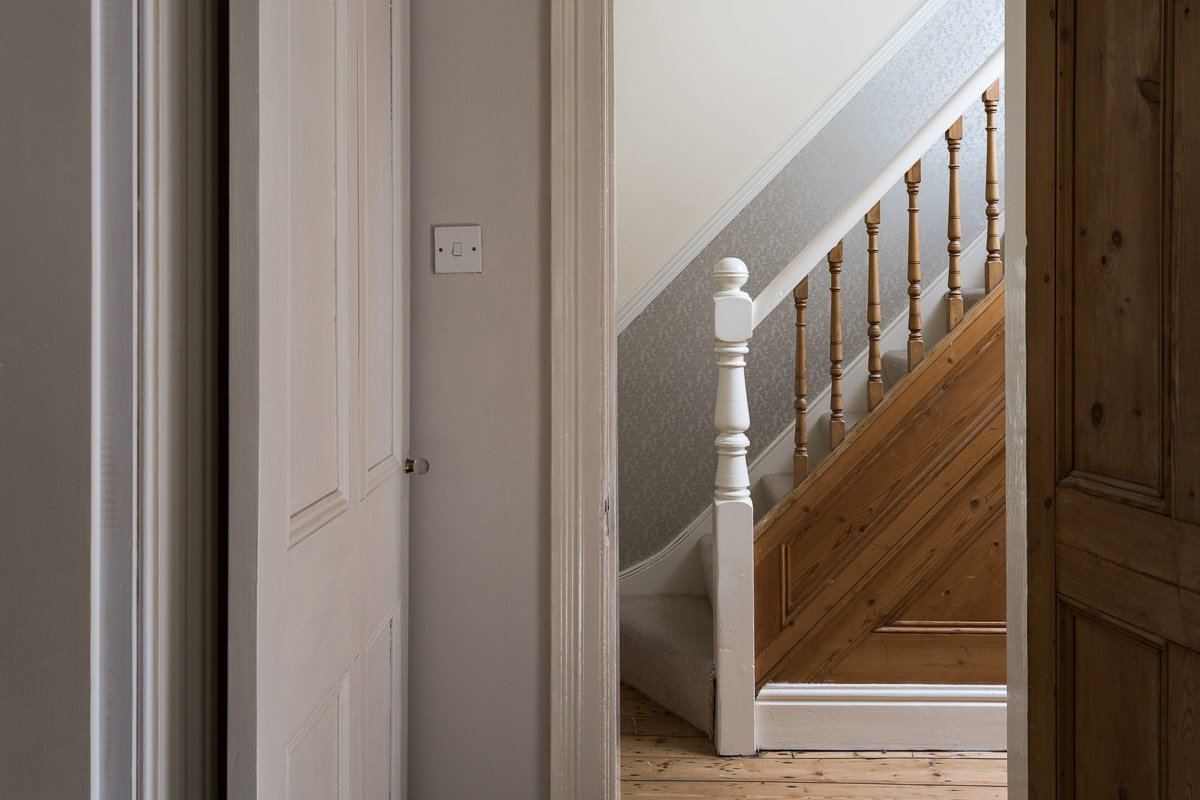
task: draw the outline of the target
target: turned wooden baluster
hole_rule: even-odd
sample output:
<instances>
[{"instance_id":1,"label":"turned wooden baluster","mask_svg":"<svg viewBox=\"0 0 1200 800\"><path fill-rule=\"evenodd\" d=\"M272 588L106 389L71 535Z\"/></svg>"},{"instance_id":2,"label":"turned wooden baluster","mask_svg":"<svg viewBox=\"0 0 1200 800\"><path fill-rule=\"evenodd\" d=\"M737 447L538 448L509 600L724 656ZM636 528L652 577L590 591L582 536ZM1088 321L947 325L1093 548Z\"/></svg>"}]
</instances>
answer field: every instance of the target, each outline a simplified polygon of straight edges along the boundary
<instances>
[{"instance_id":1,"label":"turned wooden baluster","mask_svg":"<svg viewBox=\"0 0 1200 800\"><path fill-rule=\"evenodd\" d=\"M867 313L869 349L868 354L869 379L868 384L868 410L874 410L883 399L884 389L882 380L881 325L881 302L880 293L878 235L880 224L880 206L878 202L865 216L868 244L868 290Z\"/></svg>"},{"instance_id":2,"label":"turned wooden baluster","mask_svg":"<svg viewBox=\"0 0 1200 800\"><path fill-rule=\"evenodd\" d=\"M908 214L908 282L909 308L908 370L912 370L923 360L924 350L921 309L921 268L918 197L921 180L921 162L917 161L905 176L905 180L909 199Z\"/></svg>"},{"instance_id":3,"label":"turned wooden baluster","mask_svg":"<svg viewBox=\"0 0 1200 800\"><path fill-rule=\"evenodd\" d=\"M948 227L947 226L949 267L948 285L949 291L948 300L949 304L947 326L948 332L953 330L961 321L964 315L964 301L962 291L961 263L962 243L962 230L959 187L959 156L963 134L963 121L961 117L947 130L945 135L949 156Z\"/></svg>"},{"instance_id":4,"label":"turned wooden baluster","mask_svg":"<svg viewBox=\"0 0 1200 800\"><path fill-rule=\"evenodd\" d=\"M798 486L808 473L808 442L807 421L808 399L806 352L807 305L809 294L809 282L806 277L793 291L796 319L795 386L795 400L796 428L794 442L794 484Z\"/></svg>"},{"instance_id":5,"label":"turned wooden baluster","mask_svg":"<svg viewBox=\"0 0 1200 800\"><path fill-rule=\"evenodd\" d=\"M830 451L839 446L845 435L845 422L843 396L844 357L842 339L841 280L841 273L843 258L843 243L839 242L828 254L830 277L831 309L830 316L830 347L829 351L831 384L830 407L831 414L830 425Z\"/></svg>"},{"instance_id":6,"label":"turned wooden baluster","mask_svg":"<svg viewBox=\"0 0 1200 800\"><path fill-rule=\"evenodd\" d=\"M982 94L986 115L987 148L986 165L986 197L987 236L986 244L988 253L985 269L985 289L990 293L999 284L1003 277L1003 264L1000 253L1001 245L999 220L1000 214L1000 192L997 114L1000 97L1000 84L997 80Z\"/></svg>"}]
</instances>

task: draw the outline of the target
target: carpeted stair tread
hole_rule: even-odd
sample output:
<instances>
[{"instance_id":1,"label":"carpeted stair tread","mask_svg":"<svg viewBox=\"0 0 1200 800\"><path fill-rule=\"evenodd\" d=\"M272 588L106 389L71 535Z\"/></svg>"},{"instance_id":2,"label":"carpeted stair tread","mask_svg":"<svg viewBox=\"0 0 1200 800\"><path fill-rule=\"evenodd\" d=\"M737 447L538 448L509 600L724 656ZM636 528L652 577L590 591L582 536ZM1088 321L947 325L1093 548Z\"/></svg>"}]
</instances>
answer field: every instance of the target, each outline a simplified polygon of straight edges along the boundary
<instances>
[{"instance_id":1,"label":"carpeted stair tread","mask_svg":"<svg viewBox=\"0 0 1200 800\"><path fill-rule=\"evenodd\" d=\"M794 475L790 472L765 475L760 482L760 488L764 502L764 514L776 505L789 494L794 487Z\"/></svg>"},{"instance_id":2,"label":"carpeted stair tread","mask_svg":"<svg viewBox=\"0 0 1200 800\"><path fill-rule=\"evenodd\" d=\"M625 595L620 598L620 646L621 680L712 737L714 727L715 687L712 608L707 597L684 595Z\"/></svg>"},{"instance_id":3,"label":"carpeted stair tread","mask_svg":"<svg viewBox=\"0 0 1200 800\"><path fill-rule=\"evenodd\" d=\"M857 411L844 411L845 427L847 434L862 420L867 416L867 412ZM832 416L828 411L818 417L818 423L814 428L810 428L810 438L813 434L812 431L816 430L822 432L818 435L823 435L827 437ZM816 465L810 463L810 472Z\"/></svg>"},{"instance_id":4,"label":"carpeted stair tread","mask_svg":"<svg viewBox=\"0 0 1200 800\"><path fill-rule=\"evenodd\" d=\"M907 349L898 349L888 351L882 355L882 369L881 369L885 392L889 392L899 384L908 373L908 360Z\"/></svg>"},{"instance_id":5,"label":"carpeted stair tread","mask_svg":"<svg viewBox=\"0 0 1200 800\"><path fill-rule=\"evenodd\" d=\"M971 309L985 298L987 294L986 290L982 288L970 288L962 290L964 301L964 312L969 313Z\"/></svg>"}]
</instances>

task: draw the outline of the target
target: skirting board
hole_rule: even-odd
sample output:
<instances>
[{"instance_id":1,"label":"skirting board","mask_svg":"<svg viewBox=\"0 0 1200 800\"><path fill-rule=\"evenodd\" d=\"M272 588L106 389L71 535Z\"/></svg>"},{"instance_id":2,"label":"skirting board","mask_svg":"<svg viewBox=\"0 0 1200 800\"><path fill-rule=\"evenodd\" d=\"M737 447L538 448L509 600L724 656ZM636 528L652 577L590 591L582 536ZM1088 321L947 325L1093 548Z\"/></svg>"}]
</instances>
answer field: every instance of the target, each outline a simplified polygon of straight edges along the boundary
<instances>
[{"instance_id":1,"label":"skirting board","mask_svg":"<svg viewBox=\"0 0 1200 800\"><path fill-rule=\"evenodd\" d=\"M620 574L620 594L704 594L705 588L695 543L704 535L712 531L712 508L710 503L665 547L645 559L622 570ZM792 470L794 423L785 428L749 465L752 492L760 479L766 475ZM867 353L865 349L847 364L845 375L845 407L848 412L865 411L867 407ZM928 331L945 331L947 308L945 293L930 288L946 286L948 271L943 271L925 283L926 290L922 297L922 315ZM979 287L983 285L986 256L986 230L982 230L965 248L960 258L964 287ZM827 386L822 392L810 398L810 419L813 425L809 432L810 462L814 467L828 452L828 428L818 427L817 422L824 409L828 408L830 390ZM882 351L904 347L907 340L907 308L886 327L882 337ZM1003 231L1004 214L1000 220Z\"/></svg>"},{"instance_id":2,"label":"skirting board","mask_svg":"<svg viewBox=\"0 0 1200 800\"><path fill-rule=\"evenodd\" d=\"M751 174L675 252L647 278L634 291L617 310L616 321L618 334L624 330L703 250L783 169L883 68L949 0L924 0L911 10L851 72Z\"/></svg>"},{"instance_id":3,"label":"skirting board","mask_svg":"<svg viewBox=\"0 0 1200 800\"><path fill-rule=\"evenodd\" d=\"M888 685L768 684L755 701L757 747L761 750L938 750L1006 751L1007 689L1004 685Z\"/></svg>"}]
</instances>

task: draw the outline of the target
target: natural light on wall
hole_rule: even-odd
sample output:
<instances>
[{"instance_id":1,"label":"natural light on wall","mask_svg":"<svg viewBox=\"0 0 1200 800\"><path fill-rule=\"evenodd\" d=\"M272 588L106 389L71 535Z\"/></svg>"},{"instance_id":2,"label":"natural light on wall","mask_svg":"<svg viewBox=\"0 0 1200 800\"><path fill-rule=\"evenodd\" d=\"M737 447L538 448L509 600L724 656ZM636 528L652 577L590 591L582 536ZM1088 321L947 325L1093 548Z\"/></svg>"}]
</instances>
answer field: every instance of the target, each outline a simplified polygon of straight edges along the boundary
<instances>
[{"instance_id":1,"label":"natural light on wall","mask_svg":"<svg viewBox=\"0 0 1200 800\"><path fill-rule=\"evenodd\" d=\"M851 2L802 0L614 0L616 254L618 309L695 234L889 34L926 0L855 0Z\"/></svg>"}]
</instances>

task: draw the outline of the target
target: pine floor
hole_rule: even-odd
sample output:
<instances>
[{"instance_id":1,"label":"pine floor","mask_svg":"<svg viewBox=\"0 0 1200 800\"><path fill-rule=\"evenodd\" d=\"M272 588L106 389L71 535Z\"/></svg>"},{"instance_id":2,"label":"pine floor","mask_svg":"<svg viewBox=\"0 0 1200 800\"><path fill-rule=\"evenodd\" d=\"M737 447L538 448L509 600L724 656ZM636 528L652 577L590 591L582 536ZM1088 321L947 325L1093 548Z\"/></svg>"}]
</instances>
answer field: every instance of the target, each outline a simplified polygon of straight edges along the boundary
<instances>
[{"instance_id":1,"label":"pine floor","mask_svg":"<svg viewBox=\"0 0 1200 800\"><path fill-rule=\"evenodd\" d=\"M1004 800L1006 796L1006 759L1003 753L879 752L765 752L754 758L719 758L701 732L628 686L621 686L621 795L623 799L642 798L677 800L708 798L737 798L744 800L803 798L830 800Z\"/></svg>"}]
</instances>

